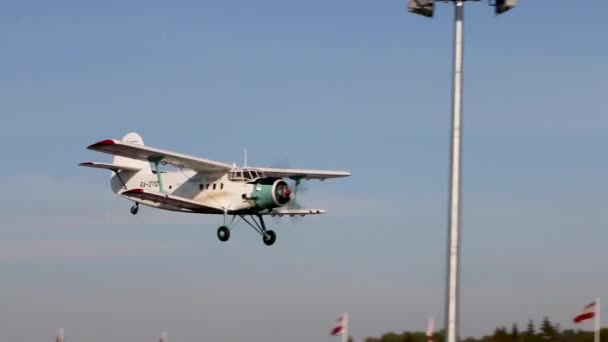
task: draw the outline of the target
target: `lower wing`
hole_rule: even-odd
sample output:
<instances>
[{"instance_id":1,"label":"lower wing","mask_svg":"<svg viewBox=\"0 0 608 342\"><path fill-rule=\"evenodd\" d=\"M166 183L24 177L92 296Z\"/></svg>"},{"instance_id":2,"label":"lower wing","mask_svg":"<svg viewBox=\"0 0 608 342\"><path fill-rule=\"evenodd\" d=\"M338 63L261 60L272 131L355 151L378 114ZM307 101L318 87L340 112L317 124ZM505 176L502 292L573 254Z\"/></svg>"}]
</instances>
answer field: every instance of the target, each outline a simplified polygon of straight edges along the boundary
<instances>
[{"instance_id":1,"label":"lower wing","mask_svg":"<svg viewBox=\"0 0 608 342\"><path fill-rule=\"evenodd\" d=\"M327 213L326 212L326 210L322 209L295 209L280 208L272 210L267 214L273 217L277 216L281 217L285 215L292 216L290 217L297 216L318 215Z\"/></svg>"},{"instance_id":2,"label":"lower wing","mask_svg":"<svg viewBox=\"0 0 608 342\"><path fill-rule=\"evenodd\" d=\"M177 196L155 192L137 188L122 192L121 195L130 198L150 201L192 211L198 213L221 214L224 212L221 208L202 204L193 200ZM325 214L327 210L321 209L299 209L277 208L265 214L266 215L282 217L286 215L291 216L301 216Z\"/></svg>"},{"instance_id":3,"label":"lower wing","mask_svg":"<svg viewBox=\"0 0 608 342\"><path fill-rule=\"evenodd\" d=\"M157 203L168 205L182 209L190 210L190 211L198 213L213 213L211 214L224 213L221 208L205 205L193 200L173 195L149 191L137 188L138 189L133 189L122 192L121 195L131 198L151 201Z\"/></svg>"}]
</instances>

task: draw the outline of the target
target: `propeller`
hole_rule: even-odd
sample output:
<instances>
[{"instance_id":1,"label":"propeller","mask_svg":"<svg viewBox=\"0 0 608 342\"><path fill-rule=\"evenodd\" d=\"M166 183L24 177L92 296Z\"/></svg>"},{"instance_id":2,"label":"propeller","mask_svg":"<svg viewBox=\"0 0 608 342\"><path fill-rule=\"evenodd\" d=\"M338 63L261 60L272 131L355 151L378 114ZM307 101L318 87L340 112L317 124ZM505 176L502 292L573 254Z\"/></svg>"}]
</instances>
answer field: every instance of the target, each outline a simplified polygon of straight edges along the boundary
<instances>
[{"instance_id":1,"label":"propeller","mask_svg":"<svg viewBox=\"0 0 608 342\"><path fill-rule=\"evenodd\" d=\"M285 208L292 209L298 209L303 208L301 200L301 194L305 193L309 190L309 186L307 181L299 177L290 177L285 179L292 191L290 200L285 206ZM289 161L285 158L279 159L279 161L272 164L271 167L276 168L289 168ZM292 223L296 223L301 220L301 216L297 215L295 216L288 216L291 222ZM272 219L276 221L281 218L277 216Z\"/></svg>"},{"instance_id":2,"label":"propeller","mask_svg":"<svg viewBox=\"0 0 608 342\"><path fill-rule=\"evenodd\" d=\"M297 195L307 191L308 191L308 184L300 178L289 178L286 180L293 192L290 200L286 206L291 209L298 209L302 208L302 207L299 201L300 197Z\"/></svg>"},{"instance_id":3,"label":"propeller","mask_svg":"<svg viewBox=\"0 0 608 342\"><path fill-rule=\"evenodd\" d=\"M308 191L308 186L304 180L298 179L285 178L284 180L287 182L292 191L289 202L282 208L291 209L299 209L304 207L302 204L301 198L302 193ZM291 224L297 223L303 218L299 215L292 216L288 215L281 216L283 217L277 216L272 217L273 223L278 224L281 222L281 219L288 218Z\"/></svg>"}]
</instances>

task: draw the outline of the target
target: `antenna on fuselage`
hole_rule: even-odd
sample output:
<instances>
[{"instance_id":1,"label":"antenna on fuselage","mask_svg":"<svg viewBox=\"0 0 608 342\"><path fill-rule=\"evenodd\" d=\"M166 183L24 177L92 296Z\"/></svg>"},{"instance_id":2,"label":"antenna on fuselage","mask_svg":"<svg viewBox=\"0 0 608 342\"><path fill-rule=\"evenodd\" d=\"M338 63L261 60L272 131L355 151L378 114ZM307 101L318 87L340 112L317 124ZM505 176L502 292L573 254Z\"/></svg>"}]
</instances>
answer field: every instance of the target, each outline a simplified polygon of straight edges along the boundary
<instances>
[{"instance_id":1,"label":"antenna on fuselage","mask_svg":"<svg viewBox=\"0 0 608 342\"><path fill-rule=\"evenodd\" d=\"M244 148L244 166L246 169L247 165L247 150L248 149Z\"/></svg>"}]
</instances>

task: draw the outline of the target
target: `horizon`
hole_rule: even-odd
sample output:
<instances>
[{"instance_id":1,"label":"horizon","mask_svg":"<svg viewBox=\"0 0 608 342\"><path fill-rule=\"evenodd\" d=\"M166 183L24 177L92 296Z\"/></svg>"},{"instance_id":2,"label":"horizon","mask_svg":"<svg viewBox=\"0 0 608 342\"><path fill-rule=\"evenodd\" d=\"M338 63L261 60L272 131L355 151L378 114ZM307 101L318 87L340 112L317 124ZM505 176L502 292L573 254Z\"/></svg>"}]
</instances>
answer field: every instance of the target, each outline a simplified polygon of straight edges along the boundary
<instances>
[{"instance_id":1,"label":"horizon","mask_svg":"<svg viewBox=\"0 0 608 342\"><path fill-rule=\"evenodd\" d=\"M552 321L548 315L542 318L544 319L537 320L529 319L523 327L516 323L501 325L494 327L492 331L476 336L461 336L459 340L465 340L473 338L477 339L481 339L488 336L492 336L498 329L506 329L510 334L515 326L517 328L520 334L527 334L526 330L521 330L521 328L526 328L531 321L534 325L535 333L542 334L541 330L541 326L544 320L547 319L552 323L554 328L556 328L558 332L562 333L570 331L586 333L590 334L594 333L595 329L585 329L580 326L574 327L567 329L561 329L561 323ZM428 336L428 330L415 331L409 330L393 330L382 333L380 336L374 336L356 337L349 334L349 340L365 340L369 338L374 338L379 339L383 336L391 334L396 334L400 335L405 333L418 334ZM445 336L445 328L440 329L432 329L433 336ZM169 341L168 337L169 335L167 331L162 331L159 335L159 339L164 339L168 342ZM600 330L605 333L600 336L602 336L608 332L608 327L601 327ZM64 328L60 328L61 333L56 336L58 337L64 337Z\"/></svg>"}]
</instances>

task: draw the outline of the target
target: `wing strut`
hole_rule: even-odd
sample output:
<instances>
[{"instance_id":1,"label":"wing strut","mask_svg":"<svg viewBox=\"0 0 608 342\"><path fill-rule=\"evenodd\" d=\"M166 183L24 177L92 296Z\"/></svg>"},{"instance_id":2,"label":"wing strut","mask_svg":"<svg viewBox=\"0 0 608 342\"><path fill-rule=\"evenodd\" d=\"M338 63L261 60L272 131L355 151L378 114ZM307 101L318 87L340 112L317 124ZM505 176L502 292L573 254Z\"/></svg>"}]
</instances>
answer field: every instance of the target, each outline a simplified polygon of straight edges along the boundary
<instances>
[{"instance_id":1,"label":"wing strut","mask_svg":"<svg viewBox=\"0 0 608 342\"><path fill-rule=\"evenodd\" d=\"M122 184L122 188L126 190L127 188L126 184L119 173L118 170L112 170L117 177L121 183Z\"/></svg>"},{"instance_id":2,"label":"wing strut","mask_svg":"<svg viewBox=\"0 0 608 342\"><path fill-rule=\"evenodd\" d=\"M152 157L148 158L150 162L152 162L154 165L159 185L159 192L161 193L165 193L162 181L162 177L161 172L159 168L159 164L163 157Z\"/></svg>"}]
</instances>

